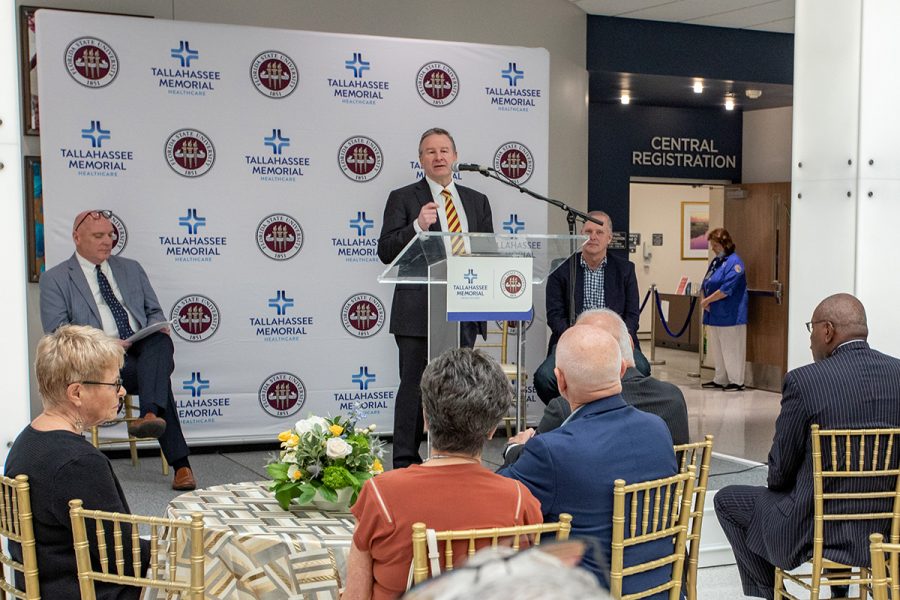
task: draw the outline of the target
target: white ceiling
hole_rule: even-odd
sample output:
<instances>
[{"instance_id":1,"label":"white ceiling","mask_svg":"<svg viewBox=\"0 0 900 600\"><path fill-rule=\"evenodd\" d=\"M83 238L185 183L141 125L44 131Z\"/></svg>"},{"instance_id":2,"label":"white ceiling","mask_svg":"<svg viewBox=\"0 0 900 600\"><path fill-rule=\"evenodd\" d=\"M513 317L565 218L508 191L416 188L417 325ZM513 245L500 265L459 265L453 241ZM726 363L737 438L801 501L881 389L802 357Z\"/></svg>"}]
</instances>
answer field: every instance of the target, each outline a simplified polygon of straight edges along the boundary
<instances>
[{"instance_id":1,"label":"white ceiling","mask_svg":"<svg viewBox=\"0 0 900 600\"><path fill-rule=\"evenodd\" d=\"M794 0L570 0L589 14L636 19L660 21L785 33L794 33Z\"/></svg>"}]
</instances>

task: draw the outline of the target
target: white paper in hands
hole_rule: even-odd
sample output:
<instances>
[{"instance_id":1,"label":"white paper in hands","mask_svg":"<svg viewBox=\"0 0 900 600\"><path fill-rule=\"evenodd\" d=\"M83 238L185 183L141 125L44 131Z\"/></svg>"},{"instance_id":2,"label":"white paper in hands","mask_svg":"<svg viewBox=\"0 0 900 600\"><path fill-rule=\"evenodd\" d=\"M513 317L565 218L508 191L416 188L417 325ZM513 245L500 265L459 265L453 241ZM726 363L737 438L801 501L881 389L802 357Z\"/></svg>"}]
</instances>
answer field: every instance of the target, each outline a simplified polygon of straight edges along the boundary
<instances>
[{"instance_id":1,"label":"white paper in hands","mask_svg":"<svg viewBox=\"0 0 900 600\"><path fill-rule=\"evenodd\" d=\"M171 321L162 321L151 324L136 332L124 341L132 344L144 338L165 328L172 326L174 323L174 319Z\"/></svg>"}]
</instances>

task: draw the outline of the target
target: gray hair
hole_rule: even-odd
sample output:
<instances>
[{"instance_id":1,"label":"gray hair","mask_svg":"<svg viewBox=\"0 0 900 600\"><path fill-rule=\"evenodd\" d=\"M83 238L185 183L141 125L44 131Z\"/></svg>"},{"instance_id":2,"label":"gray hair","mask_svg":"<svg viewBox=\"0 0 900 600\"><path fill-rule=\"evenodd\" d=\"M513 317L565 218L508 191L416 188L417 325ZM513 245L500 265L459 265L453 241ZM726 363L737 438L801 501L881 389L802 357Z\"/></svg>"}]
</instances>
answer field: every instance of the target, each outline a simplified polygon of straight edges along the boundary
<instances>
[{"instance_id":1,"label":"gray hair","mask_svg":"<svg viewBox=\"0 0 900 600\"><path fill-rule=\"evenodd\" d=\"M434 127L427 130L421 135L418 150L418 155L421 156L421 148L422 144L426 138L432 135L443 135L448 137L451 142L452 148L455 154L457 151L455 141L453 137L448 130L438 127Z\"/></svg>"},{"instance_id":2,"label":"gray hair","mask_svg":"<svg viewBox=\"0 0 900 600\"><path fill-rule=\"evenodd\" d=\"M614 330L604 327L608 332L615 337L618 342L622 358L628 367L634 367L635 364L632 339L625 323L618 313L608 308L601 308L599 309L590 309L581 313L576 320L576 324L596 321L601 326L605 325L604 320L607 323L612 322L616 329Z\"/></svg>"},{"instance_id":3,"label":"gray hair","mask_svg":"<svg viewBox=\"0 0 900 600\"><path fill-rule=\"evenodd\" d=\"M508 410L512 401L512 393L510 383L497 362L482 351L465 348L448 350L427 365L421 380L421 396L433 447L443 451L476 455L480 452L488 436Z\"/></svg>"},{"instance_id":4,"label":"gray hair","mask_svg":"<svg viewBox=\"0 0 900 600\"><path fill-rule=\"evenodd\" d=\"M613 226L612 221L610 217L606 212L598 210L588 212L588 215L592 217L597 218L603 221L609 232L613 232Z\"/></svg>"}]
</instances>

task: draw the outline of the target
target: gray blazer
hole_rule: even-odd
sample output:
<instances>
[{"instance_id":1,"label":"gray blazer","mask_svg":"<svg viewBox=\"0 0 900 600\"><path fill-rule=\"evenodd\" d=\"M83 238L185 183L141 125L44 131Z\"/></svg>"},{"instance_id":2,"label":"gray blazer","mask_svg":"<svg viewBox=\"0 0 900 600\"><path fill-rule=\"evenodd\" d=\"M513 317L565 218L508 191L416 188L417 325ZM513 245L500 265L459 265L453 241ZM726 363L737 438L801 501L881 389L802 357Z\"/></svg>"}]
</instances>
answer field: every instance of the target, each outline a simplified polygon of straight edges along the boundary
<instances>
[{"instance_id":1,"label":"gray blazer","mask_svg":"<svg viewBox=\"0 0 900 600\"><path fill-rule=\"evenodd\" d=\"M45 333L49 333L66 324L88 325L102 329L100 314L81 266L74 252L70 258L43 273L40 278L40 307L42 326ZM123 304L135 318L142 329L152 323L167 320L144 270L137 261L117 256L110 256L108 262L123 299Z\"/></svg>"}]
</instances>

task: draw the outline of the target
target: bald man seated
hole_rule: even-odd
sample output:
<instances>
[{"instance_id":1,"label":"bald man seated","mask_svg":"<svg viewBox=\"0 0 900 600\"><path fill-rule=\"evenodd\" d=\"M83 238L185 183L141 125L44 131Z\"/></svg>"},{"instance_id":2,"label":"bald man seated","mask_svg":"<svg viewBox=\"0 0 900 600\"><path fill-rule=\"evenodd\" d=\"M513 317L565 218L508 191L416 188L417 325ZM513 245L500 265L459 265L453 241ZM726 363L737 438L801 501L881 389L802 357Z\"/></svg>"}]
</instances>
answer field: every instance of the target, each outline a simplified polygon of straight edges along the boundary
<instances>
[{"instance_id":1,"label":"bald man seated","mask_svg":"<svg viewBox=\"0 0 900 600\"><path fill-rule=\"evenodd\" d=\"M810 559L813 545L814 490L813 486L810 425L817 424L823 429L900 428L900 360L871 349L867 343L868 329L865 310L861 302L851 294L836 294L826 298L816 307L808 324L813 363L789 371L784 378L781 407L769 456L767 486L725 486L713 498L717 517L733 548L745 596L774 598L774 568L793 569ZM847 565L869 565L869 534L879 530L873 521L826 522L824 558ZM880 507L841 505L846 512L891 512L891 498ZM826 483L825 492L851 493L860 489L852 486L836 489ZM846 597L847 588L832 588L833 597ZM884 520L880 533L889 536L889 520Z\"/></svg>"},{"instance_id":2,"label":"bald man seated","mask_svg":"<svg viewBox=\"0 0 900 600\"><path fill-rule=\"evenodd\" d=\"M132 344L126 340L138 330L167 319L144 270L138 262L111 254L115 243L115 230L110 220L112 213L107 210L92 210L79 213L74 220L72 236L76 251L70 258L42 274L40 281L40 305L42 325L45 333L51 333L61 326L70 324L87 325L100 329L119 341L126 351L125 360L120 376L127 393L137 394L140 402L140 418L128 425L129 433L137 437L157 437L164 455L175 471L172 487L177 490L194 490L196 483L188 460L189 450L183 435L171 386L170 377L174 369L174 346L167 327Z\"/></svg>"},{"instance_id":3,"label":"bald man seated","mask_svg":"<svg viewBox=\"0 0 900 600\"><path fill-rule=\"evenodd\" d=\"M617 340L597 325L576 324L563 333L557 347L555 370L561 395L567 400L572 413L562 426L528 441L517 462L498 471L502 475L516 479L525 484L540 502L545 522L558 520L559 514L565 512L573 515L572 536L597 539L602 556L587 554L583 563L606 588L611 541L614 480L621 478L631 483L675 475L677 471L671 436L665 423L658 416L640 411L626 403L621 394L621 378L626 369ZM665 567L625 578L623 590L625 594L648 589L670 579L671 567ZM625 566L658 558L671 551L671 540L661 540L628 549L625 555Z\"/></svg>"}]
</instances>

